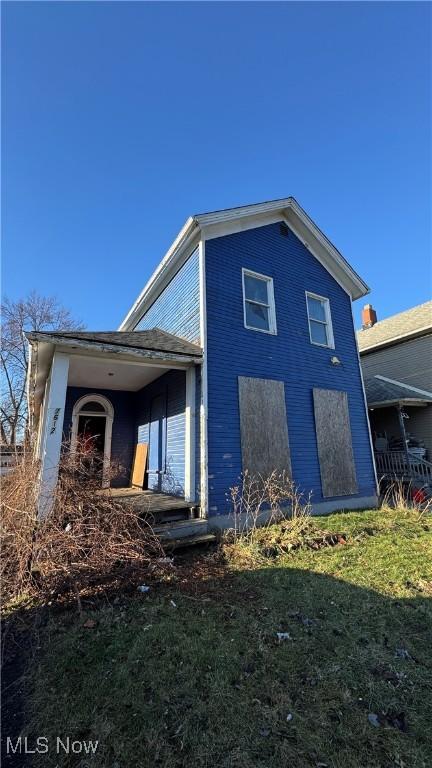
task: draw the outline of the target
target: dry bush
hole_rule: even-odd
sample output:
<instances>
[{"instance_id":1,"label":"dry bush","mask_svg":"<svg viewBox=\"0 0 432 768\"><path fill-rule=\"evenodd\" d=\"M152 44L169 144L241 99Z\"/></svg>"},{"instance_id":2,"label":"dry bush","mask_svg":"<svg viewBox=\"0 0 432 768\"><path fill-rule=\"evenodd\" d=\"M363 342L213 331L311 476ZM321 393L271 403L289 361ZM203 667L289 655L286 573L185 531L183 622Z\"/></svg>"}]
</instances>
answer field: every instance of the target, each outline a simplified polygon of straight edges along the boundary
<instances>
[{"instance_id":1,"label":"dry bush","mask_svg":"<svg viewBox=\"0 0 432 768\"><path fill-rule=\"evenodd\" d=\"M106 493L100 493L100 462L95 452L89 451L88 446L84 452L79 448L73 457L69 451L64 451L59 470L59 477L52 512L43 520L37 520L36 493L39 469L38 464L30 455L25 455L12 472L3 478L2 490L1 571L4 601L25 593L46 597L72 592L79 598L81 590L127 576L144 569L155 554L163 554L161 546L149 524L130 508L126 508Z\"/></svg>"},{"instance_id":2,"label":"dry bush","mask_svg":"<svg viewBox=\"0 0 432 768\"><path fill-rule=\"evenodd\" d=\"M254 475L246 471L240 478L240 483L230 489L230 495L233 511L233 524L232 535L235 539L240 536L251 541L254 537L257 530L263 525L267 527L284 520L288 521L292 529L300 529L311 513L310 496L306 498L298 490L295 484L285 471L281 472L274 471L268 476Z\"/></svg>"},{"instance_id":3,"label":"dry bush","mask_svg":"<svg viewBox=\"0 0 432 768\"><path fill-rule=\"evenodd\" d=\"M432 512L432 499L428 497L427 490L413 485L412 483L404 483L400 480L395 480L386 487L385 491L382 495L381 508L384 511L393 511L395 509L404 514L413 514L421 516Z\"/></svg>"},{"instance_id":4,"label":"dry bush","mask_svg":"<svg viewBox=\"0 0 432 768\"><path fill-rule=\"evenodd\" d=\"M222 549L225 557L235 566L242 567L258 560L277 557L301 548L314 550L346 543L345 533L329 531L318 526L316 520L312 518L311 494L304 496L285 472L274 471L267 478L246 473L242 476L240 484L229 489L233 507L233 528L224 535L222 542Z\"/></svg>"}]
</instances>

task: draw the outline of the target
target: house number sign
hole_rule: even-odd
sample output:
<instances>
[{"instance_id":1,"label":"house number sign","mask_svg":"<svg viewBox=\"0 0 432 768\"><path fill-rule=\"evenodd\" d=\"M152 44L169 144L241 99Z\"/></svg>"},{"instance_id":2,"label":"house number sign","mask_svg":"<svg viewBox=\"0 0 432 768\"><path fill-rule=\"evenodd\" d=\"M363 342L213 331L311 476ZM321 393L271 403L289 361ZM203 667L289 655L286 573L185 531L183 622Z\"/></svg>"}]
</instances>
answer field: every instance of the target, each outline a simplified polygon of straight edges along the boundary
<instances>
[{"instance_id":1,"label":"house number sign","mask_svg":"<svg viewBox=\"0 0 432 768\"><path fill-rule=\"evenodd\" d=\"M55 433L56 432L57 424L58 421L61 408L56 408L54 412L51 429L50 432L51 435Z\"/></svg>"}]
</instances>

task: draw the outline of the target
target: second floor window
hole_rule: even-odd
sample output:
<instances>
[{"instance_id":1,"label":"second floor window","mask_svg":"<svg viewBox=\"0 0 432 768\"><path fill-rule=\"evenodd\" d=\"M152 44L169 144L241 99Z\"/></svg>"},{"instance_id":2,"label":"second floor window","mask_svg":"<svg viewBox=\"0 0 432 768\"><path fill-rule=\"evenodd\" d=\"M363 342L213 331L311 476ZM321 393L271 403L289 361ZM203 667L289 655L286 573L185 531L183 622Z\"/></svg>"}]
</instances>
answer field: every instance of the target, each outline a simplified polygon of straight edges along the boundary
<instances>
[{"instance_id":1,"label":"second floor window","mask_svg":"<svg viewBox=\"0 0 432 768\"><path fill-rule=\"evenodd\" d=\"M276 323L274 299L273 284L273 278L243 269L244 324L246 328L268 333L272 334L276 334Z\"/></svg>"},{"instance_id":2,"label":"second floor window","mask_svg":"<svg viewBox=\"0 0 432 768\"><path fill-rule=\"evenodd\" d=\"M334 343L329 301L327 298L307 292L306 296L308 317L310 337L311 342L317 345L334 348Z\"/></svg>"}]
</instances>

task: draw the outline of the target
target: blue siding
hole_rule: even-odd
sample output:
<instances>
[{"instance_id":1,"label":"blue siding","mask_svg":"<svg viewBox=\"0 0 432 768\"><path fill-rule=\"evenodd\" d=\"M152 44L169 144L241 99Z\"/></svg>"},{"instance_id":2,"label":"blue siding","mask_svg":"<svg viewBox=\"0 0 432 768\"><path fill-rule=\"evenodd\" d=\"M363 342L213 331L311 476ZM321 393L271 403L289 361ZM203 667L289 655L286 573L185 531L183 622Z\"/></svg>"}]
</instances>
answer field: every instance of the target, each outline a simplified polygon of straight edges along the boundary
<instances>
[{"instance_id":1,"label":"blue siding","mask_svg":"<svg viewBox=\"0 0 432 768\"><path fill-rule=\"evenodd\" d=\"M106 397L111 403L114 409L114 416L112 433L111 454L112 460L119 463L122 469L117 477L112 480L111 485L115 487L122 487L129 484L134 448L135 404L135 393L100 389L77 387L68 387L66 398L63 430L65 441L70 439L72 424L72 411L77 400L88 394L97 393Z\"/></svg>"},{"instance_id":2,"label":"blue siding","mask_svg":"<svg viewBox=\"0 0 432 768\"><path fill-rule=\"evenodd\" d=\"M349 296L290 230L288 238L281 235L279 223L207 241L206 249L208 400L209 515L225 514L230 510L226 494L241 472L241 455L238 398L238 376L262 377L284 381L293 477L300 489L313 492L313 503L322 501L321 485L313 409L312 388L319 387L346 391L348 396L359 496L370 496L375 494L374 475ZM246 329L243 322L242 267L273 277L278 335L274 336ZM310 344L305 297L305 290L329 297L335 342L335 351ZM330 358L335 353L343 365L336 367L331 365Z\"/></svg>"},{"instance_id":3,"label":"blue siding","mask_svg":"<svg viewBox=\"0 0 432 768\"><path fill-rule=\"evenodd\" d=\"M146 330L156 327L184 338L195 343L200 343L200 313L199 290L199 254L197 248L187 260L139 322L134 330Z\"/></svg>"},{"instance_id":4,"label":"blue siding","mask_svg":"<svg viewBox=\"0 0 432 768\"><path fill-rule=\"evenodd\" d=\"M184 494L185 471L185 416L186 394L186 375L184 371L169 371L138 392L127 392L76 387L68 387L66 400L63 430L65 441L70 439L73 408L77 400L87 394L96 393L103 395L113 404L114 412L111 451L112 459L121 465L122 470L111 484L115 487L128 486L130 478L135 442L149 442L149 426L151 402L158 395L163 395L166 403L166 436L163 459L162 491L180 496ZM199 419L197 419L196 448L197 488L199 487ZM197 397L200 391L199 374L197 384ZM197 410L199 415L199 401L197 401Z\"/></svg>"},{"instance_id":5,"label":"blue siding","mask_svg":"<svg viewBox=\"0 0 432 768\"><path fill-rule=\"evenodd\" d=\"M152 400L159 395L164 395L166 403L166 436L163 462L162 491L176 495L184 496L185 466L185 416L186 394L186 380L184 371L170 371L136 393L137 401L137 410L135 426L135 432L138 442L149 442L150 432L149 428L151 404Z\"/></svg>"}]
</instances>

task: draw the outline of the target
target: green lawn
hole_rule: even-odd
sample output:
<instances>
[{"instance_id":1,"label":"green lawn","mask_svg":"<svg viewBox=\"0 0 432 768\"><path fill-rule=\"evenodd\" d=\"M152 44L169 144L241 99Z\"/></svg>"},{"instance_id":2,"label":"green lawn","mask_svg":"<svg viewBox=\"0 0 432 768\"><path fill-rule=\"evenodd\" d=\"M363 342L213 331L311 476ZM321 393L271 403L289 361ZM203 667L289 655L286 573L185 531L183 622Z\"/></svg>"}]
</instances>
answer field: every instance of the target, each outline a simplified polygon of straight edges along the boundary
<instances>
[{"instance_id":1,"label":"green lawn","mask_svg":"<svg viewBox=\"0 0 432 768\"><path fill-rule=\"evenodd\" d=\"M99 740L95 757L44 755L34 760L35 766L94 766L98 768L217 768L360 768L430 768L432 764L432 552L430 519L399 513L370 512L339 514L313 521L317 528L346 533L347 543L315 551L302 549L277 559L249 558L247 553L223 564L214 553L189 555L168 578L155 577L149 593L113 598L81 617L70 611L52 618L41 637L42 653L34 668L27 734ZM278 641L277 632L289 633L289 639ZM90 629L82 625L90 618L97 623ZM378 715L373 725L367 715Z\"/></svg>"}]
</instances>

